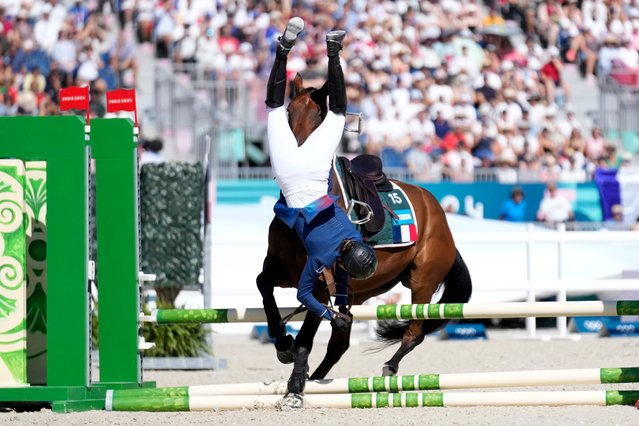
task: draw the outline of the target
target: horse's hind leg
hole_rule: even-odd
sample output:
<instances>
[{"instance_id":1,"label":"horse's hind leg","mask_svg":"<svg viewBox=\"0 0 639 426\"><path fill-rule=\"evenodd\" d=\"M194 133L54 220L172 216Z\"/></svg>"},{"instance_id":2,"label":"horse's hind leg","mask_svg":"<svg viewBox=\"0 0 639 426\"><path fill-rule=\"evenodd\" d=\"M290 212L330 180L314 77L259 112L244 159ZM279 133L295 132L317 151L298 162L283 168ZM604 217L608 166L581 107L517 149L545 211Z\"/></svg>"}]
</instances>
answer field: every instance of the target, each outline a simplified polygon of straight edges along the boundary
<instances>
[{"instance_id":1,"label":"horse's hind leg","mask_svg":"<svg viewBox=\"0 0 639 426\"><path fill-rule=\"evenodd\" d=\"M399 369L399 364L401 360L417 346L423 342L425 335L423 329L423 320L410 320L402 337L400 347L388 362L384 363L382 374L386 376L396 375ZM412 303L420 304L429 303L439 283L434 280L432 285L427 285L416 283L411 281L411 299Z\"/></svg>"},{"instance_id":2,"label":"horse's hind leg","mask_svg":"<svg viewBox=\"0 0 639 426\"><path fill-rule=\"evenodd\" d=\"M281 317L274 295L274 289L278 276L283 267L275 257L267 255L264 261L262 272L258 275L256 282L263 299L263 304L267 318L268 329L268 333L271 338L275 339L275 346L277 353L278 360L284 364L288 364L294 362L294 351L293 353L294 340L292 336L287 334L285 325L281 324Z\"/></svg>"},{"instance_id":3,"label":"horse's hind leg","mask_svg":"<svg viewBox=\"0 0 639 426\"><path fill-rule=\"evenodd\" d=\"M402 339L400 347L389 361L384 364L382 372L383 376L392 376L397 374L400 361L418 345L423 342L425 336L421 330L423 321L421 320L411 320L409 325Z\"/></svg>"}]
</instances>

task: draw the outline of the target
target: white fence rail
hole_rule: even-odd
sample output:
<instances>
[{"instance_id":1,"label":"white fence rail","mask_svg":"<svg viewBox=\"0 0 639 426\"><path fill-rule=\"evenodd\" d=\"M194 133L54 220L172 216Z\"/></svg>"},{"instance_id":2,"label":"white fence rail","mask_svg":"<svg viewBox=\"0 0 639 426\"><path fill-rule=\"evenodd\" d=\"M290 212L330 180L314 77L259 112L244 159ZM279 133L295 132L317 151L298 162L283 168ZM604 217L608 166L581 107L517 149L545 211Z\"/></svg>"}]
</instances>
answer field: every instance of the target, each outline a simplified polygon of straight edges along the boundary
<instances>
[{"instance_id":1,"label":"white fence rail","mask_svg":"<svg viewBox=\"0 0 639 426\"><path fill-rule=\"evenodd\" d=\"M537 228L532 224L528 224L527 231L507 232L466 232L455 234L455 243L472 244L521 243L526 245L526 283L511 283L507 286L490 283L484 283L480 286L482 291L495 291L504 292L525 290L527 294L526 302L535 302L541 293L547 294L551 293L556 295L558 302L566 302L568 294L591 292L630 291L639 291L639 280L635 279L568 280L564 277L566 244L593 243L632 243L639 244L639 232L616 232L610 231L586 232L567 232L564 225L560 224L557 231L547 230ZM538 281L532 279L532 271L534 243L557 243L557 276L555 281L544 280ZM557 338L568 338L567 317L557 317ZM526 327L529 337L536 338L536 318L526 318Z\"/></svg>"},{"instance_id":2,"label":"white fence rail","mask_svg":"<svg viewBox=\"0 0 639 426\"><path fill-rule=\"evenodd\" d=\"M620 279L624 271L639 269L639 232L608 231L570 232L557 231L533 225L529 226L485 220L485 221L450 215L449 222L456 242L470 270L475 290L470 303L485 303L527 301L536 301L554 296L560 301L574 295L599 293L601 300L614 300L618 296L612 292L639 292L639 280ZM267 247L269 225L272 218L272 201L242 206L217 205L212 215L210 258L210 280L212 284L209 308L235 307L253 307L261 305L261 297L255 286L255 279L261 271ZM294 306L297 302L294 289L278 289L275 293L280 306ZM410 291L398 285L391 291L400 297L402 303L410 303ZM219 326L224 333L241 333L247 330L236 324ZM567 335L565 320L560 320L559 334ZM388 294L370 302L377 304L392 303L384 299ZM535 336L534 322L529 321L528 332ZM618 295L626 299L639 298L631 295Z\"/></svg>"}]
</instances>

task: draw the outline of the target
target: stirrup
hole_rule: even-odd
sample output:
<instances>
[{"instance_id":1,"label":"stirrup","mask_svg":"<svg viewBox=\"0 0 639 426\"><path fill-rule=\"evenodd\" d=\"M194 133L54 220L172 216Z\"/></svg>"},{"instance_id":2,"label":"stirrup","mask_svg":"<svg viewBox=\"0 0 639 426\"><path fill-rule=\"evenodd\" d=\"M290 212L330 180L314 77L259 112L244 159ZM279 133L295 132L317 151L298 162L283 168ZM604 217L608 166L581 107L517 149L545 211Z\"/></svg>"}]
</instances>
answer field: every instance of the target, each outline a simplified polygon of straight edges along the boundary
<instances>
[{"instance_id":1,"label":"stirrup","mask_svg":"<svg viewBox=\"0 0 639 426\"><path fill-rule=\"evenodd\" d=\"M370 205L366 203L357 200L351 199L348 204L346 213L351 223L358 225L364 224L371 221L374 214L372 209ZM353 220L351 214L356 204L364 207L368 211L365 217L361 219L357 219Z\"/></svg>"},{"instance_id":2,"label":"stirrup","mask_svg":"<svg viewBox=\"0 0 639 426\"><path fill-rule=\"evenodd\" d=\"M280 43L280 47L287 52L291 50L295 43L299 35L303 30L305 25L303 19L299 17L292 17L289 21L283 34L279 39Z\"/></svg>"},{"instance_id":3,"label":"stirrup","mask_svg":"<svg viewBox=\"0 0 639 426\"><path fill-rule=\"evenodd\" d=\"M347 132L353 132L359 134L361 133L362 129L362 121L363 113L361 112L357 113L351 112L346 112L345 115L346 117L350 116L354 116L357 117L357 127L350 127L348 123L345 124L344 130Z\"/></svg>"}]
</instances>

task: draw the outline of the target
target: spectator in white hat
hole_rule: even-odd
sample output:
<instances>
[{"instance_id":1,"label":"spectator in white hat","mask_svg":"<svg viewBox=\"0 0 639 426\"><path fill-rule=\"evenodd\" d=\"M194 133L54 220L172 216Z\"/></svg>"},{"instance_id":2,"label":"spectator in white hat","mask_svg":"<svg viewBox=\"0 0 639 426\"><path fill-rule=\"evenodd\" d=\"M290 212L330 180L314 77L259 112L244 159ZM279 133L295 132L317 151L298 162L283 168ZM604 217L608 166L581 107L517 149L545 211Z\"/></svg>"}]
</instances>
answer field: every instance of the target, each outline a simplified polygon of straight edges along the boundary
<instances>
[{"instance_id":1,"label":"spectator in white hat","mask_svg":"<svg viewBox=\"0 0 639 426\"><path fill-rule=\"evenodd\" d=\"M603 45L598 53L598 63L597 70L601 76L609 75L616 63L623 63L622 53L623 52L619 45L619 40L614 34L610 33L605 36Z\"/></svg>"}]
</instances>

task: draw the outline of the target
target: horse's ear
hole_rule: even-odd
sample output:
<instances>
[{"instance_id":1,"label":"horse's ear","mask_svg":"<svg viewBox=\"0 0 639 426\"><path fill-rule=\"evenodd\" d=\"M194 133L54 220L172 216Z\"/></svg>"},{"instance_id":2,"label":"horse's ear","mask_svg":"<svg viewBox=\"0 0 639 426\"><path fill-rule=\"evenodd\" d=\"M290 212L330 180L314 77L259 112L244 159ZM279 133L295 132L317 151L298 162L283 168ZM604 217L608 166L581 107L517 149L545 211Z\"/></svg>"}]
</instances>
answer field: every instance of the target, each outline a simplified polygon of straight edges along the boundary
<instances>
[{"instance_id":1,"label":"horse's ear","mask_svg":"<svg viewBox=\"0 0 639 426\"><path fill-rule=\"evenodd\" d=\"M323 112L325 113L326 106L327 102L328 93L327 82L325 82L321 87L320 89L316 90L311 94L311 98L321 107Z\"/></svg>"},{"instance_id":2,"label":"horse's ear","mask_svg":"<svg viewBox=\"0 0 639 426\"><path fill-rule=\"evenodd\" d=\"M327 82L328 84L327 80L318 91L317 90L319 96L323 98L328 97L328 89Z\"/></svg>"},{"instance_id":3,"label":"horse's ear","mask_svg":"<svg viewBox=\"0 0 639 426\"><path fill-rule=\"evenodd\" d=\"M304 89L303 84L303 80L300 74L298 73L297 72L293 82L294 84L294 91L295 89L294 97L298 96L303 90Z\"/></svg>"}]
</instances>

